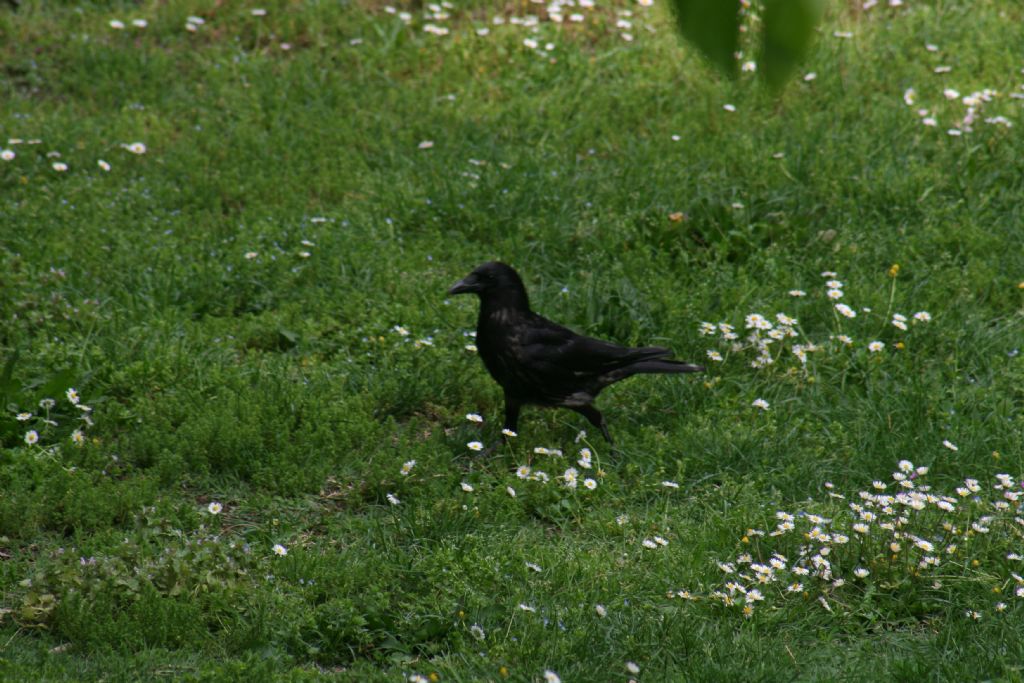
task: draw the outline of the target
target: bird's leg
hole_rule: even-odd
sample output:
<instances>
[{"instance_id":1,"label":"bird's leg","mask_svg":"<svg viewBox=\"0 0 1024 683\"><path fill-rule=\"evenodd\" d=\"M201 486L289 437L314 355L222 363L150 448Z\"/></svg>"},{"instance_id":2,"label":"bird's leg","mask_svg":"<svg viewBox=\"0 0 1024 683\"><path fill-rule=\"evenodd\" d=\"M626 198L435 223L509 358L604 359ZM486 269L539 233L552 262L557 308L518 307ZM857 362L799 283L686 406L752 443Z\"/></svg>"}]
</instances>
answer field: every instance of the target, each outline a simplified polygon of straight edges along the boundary
<instances>
[{"instance_id":1,"label":"bird's leg","mask_svg":"<svg viewBox=\"0 0 1024 683\"><path fill-rule=\"evenodd\" d=\"M516 432L517 428L518 419L522 403L506 394L505 397L505 414L504 429L512 432ZM482 456L491 456L497 448L499 444L508 444L509 437L502 433L500 442L494 444L483 451Z\"/></svg>"},{"instance_id":2,"label":"bird's leg","mask_svg":"<svg viewBox=\"0 0 1024 683\"><path fill-rule=\"evenodd\" d=\"M609 444L614 450L614 443L610 435L601 412L591 405L585 405L572 408L577 412L587 418L590 423L601 430L602 435Z\"/></svg>"},{"instance_id":3,"label":"bird's leg","mask_svg":"<svg viewBox=\"0 0 1024 683\"><path fill-rule=\"evenodd\" d=\"M517 433L517 427L519 415L522 403L507 393L505 395L505 416L504 429ZM507 441L507 437L502 434L503 441Z\"/></svg>"}]
</instances>

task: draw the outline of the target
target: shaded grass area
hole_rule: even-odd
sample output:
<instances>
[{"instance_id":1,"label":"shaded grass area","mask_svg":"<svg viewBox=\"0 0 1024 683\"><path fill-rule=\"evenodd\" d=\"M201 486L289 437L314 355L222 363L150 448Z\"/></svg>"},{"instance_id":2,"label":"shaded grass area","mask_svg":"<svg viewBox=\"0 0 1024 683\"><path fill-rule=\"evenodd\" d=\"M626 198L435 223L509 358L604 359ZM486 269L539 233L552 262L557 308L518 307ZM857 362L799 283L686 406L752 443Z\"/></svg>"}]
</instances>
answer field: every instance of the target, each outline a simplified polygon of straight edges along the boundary
<instances>
[{"instance_id":1,"label":"shaded grass area","mask_svg":"<svg viewBox=\"0 0 1024 683\"><path fill-rule=\"evenodd\" d=\"M891 559L886 540L832 544L834 577L789 594L781 577L749 616L714 596L724 563L747 551L759 561L822 544L754 534L774 528L776 510L829 517L848 536L849 504L910 459L940 492L1001 473L1021 475L1022 150L1017 131L985 118L1019 119L1021 11L1003 2L911 3L899 10L831 11L803 78L772 100L748 77L724 83L674 38L664 8L617 5L586 10L584 23L492 24L531 9L478 5L414 13L410 27L378 5L268 2L261 18L240 6L175 2L57 7L31 3L0 13L0 147L16 154L0 164L0 347L8 373L0 373L0 564L4 678L16 679L399 680L415 673L447 680L540 680L547 669L567 680L629 680L628 660L649 680L1018 679L1021 660L1012 510L964 495L956 515L923 517L930 539L961 537L937 568ZM465 443L497 438L501 395L470 350L473 304L444 299L445 288L479 262L496 257L521 269L537 310L580 331L630 344L659 343L711 368L699 379L647 377L612 388L601 400L623 453L611 457L570 412L527 410L519 437L490 460L472 455ZM777 342L771 366L752 369L756 353L698 333L700 321L729 322L745 338L745 315L793 315L799 339ZM855 318L843 318L827 297L822 271L835 271ZM593 492L557 481L568 466L598 482ZM932 318L900 330L890 318L922 311ZM515 474L525 464L552 477L547 484ZM971 93L979 93L974 124L964 122ZM73 386L91 411L77 409L64 392ZM580 447L593 450L592 469L576 464ZM792 344L817 344L802 365ZM447 37L423 32L425 22L450 28ZM534 446L562 449L562 457L534 453Z\"/></svg>"}]
</instances>

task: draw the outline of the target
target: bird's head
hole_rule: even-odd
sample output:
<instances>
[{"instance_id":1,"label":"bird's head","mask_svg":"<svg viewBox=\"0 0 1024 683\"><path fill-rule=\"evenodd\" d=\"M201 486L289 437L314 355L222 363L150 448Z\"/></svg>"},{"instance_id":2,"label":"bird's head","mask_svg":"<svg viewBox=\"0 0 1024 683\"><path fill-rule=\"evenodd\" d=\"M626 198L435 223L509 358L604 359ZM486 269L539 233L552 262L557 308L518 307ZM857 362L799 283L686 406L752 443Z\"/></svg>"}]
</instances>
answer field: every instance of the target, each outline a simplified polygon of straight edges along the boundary
<instances>
[{"instance_id":1,"label":"bird's head","mask_svg":"<svg viewBox=\"0 0 1024 683\"><path fill-rule=\"evenodd\" d=\"M474 269L469 275L455 283L448 291L449 296L466 293L475 293L485 302L528 308L528 301L526 291L521 278L515 270L506 264L494 261L483 264Z\"/></svg>"}]
</instances>

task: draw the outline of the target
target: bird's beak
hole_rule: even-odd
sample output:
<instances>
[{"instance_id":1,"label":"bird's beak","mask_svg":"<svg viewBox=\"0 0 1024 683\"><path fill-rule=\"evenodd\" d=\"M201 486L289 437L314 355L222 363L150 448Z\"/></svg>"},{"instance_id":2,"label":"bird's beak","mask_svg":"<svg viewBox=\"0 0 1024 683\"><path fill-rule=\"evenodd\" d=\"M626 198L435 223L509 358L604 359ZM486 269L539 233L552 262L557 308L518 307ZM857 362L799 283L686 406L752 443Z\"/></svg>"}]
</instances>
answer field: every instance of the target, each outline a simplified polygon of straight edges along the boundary
<instances>
[{"instance_id":1,"label":"bird's beak","mask_svg":"<svg viewBox=\"0 0 1024 683\"><path fill-rule=\"evenodd\" d=\"M475 277L471 274L457 282L448 290L448 295L455 295L463 293L473 293L479 291L478 284Z\"/></svg>"}]
</instances>

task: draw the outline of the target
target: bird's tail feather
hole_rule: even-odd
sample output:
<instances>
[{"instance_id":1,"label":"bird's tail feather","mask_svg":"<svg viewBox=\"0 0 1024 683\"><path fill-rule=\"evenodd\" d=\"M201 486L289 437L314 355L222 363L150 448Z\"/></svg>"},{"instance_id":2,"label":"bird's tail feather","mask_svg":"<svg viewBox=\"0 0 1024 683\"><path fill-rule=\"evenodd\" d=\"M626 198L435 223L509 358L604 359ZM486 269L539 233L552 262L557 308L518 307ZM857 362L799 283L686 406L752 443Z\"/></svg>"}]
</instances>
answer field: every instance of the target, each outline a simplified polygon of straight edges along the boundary
<instances>
[{"instance_id":1,"label":"bird's tail feather","mask_svg":"<svg viewBox=\"0 0 1024 683\"><path fill-rule=\"evenodd\" d=\"M702 372L706 369L702 366L686 363L681 361L666 359L654 359L650 360L646 360L635 363L623 369L625 373L623 377L641 373L679 373Z\"/></svg>"}]
</instances>

